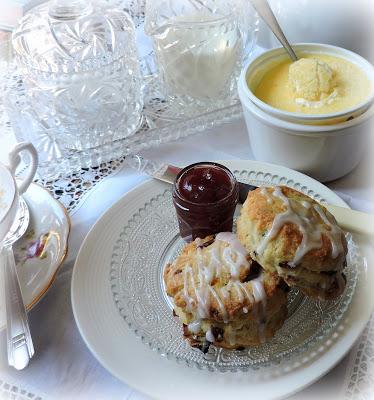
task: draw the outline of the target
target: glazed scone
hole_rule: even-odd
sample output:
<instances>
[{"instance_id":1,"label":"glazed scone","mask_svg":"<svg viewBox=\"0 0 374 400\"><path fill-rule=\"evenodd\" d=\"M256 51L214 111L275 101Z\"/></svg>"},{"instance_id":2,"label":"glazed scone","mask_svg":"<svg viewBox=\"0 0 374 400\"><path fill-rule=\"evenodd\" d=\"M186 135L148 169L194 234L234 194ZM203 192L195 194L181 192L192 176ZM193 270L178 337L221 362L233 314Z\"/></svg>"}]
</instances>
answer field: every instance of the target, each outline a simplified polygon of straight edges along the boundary
<instances>
[{"instance_id":1,"label":"glazed scone","mask_svg":"<svg viewBox=\"0 0 374 400\"><path fill-rule=\"evenodd\" d=\"M253 261L233 233L226 232L218 234L215 238L211 236L202 240L198 239L186 245L181 253L173 263L167 265L164 272L164 278L167 294L173 299L175 312L183 324L184 335L189 341L191 345L205 350L210 342L220 347L235 349L252 345L257 345L274 336L276 330L280 328L287 316L287 287L277 275L263 271L257 263Z\"/></svg>"},{"instance_id":2,"label":"glazed scone","mask_svg":"<svg viewBox=\"0 0 374 400\"><path fill-rule=\"evenodd\" d=\"M237 222L237 234L239 239L251 256L255 260L266 270L277 274L284 279L288 285L299 287L306 295L323 299L331 299L340 295L345 288L345 279L342 273L345 263L347 251L347 245L344 233L337 224L335 219L323 206L304 194L293 189L283 186L276 187L263 187L250 192L243 206Z\"/></svg>"}]
</instances>

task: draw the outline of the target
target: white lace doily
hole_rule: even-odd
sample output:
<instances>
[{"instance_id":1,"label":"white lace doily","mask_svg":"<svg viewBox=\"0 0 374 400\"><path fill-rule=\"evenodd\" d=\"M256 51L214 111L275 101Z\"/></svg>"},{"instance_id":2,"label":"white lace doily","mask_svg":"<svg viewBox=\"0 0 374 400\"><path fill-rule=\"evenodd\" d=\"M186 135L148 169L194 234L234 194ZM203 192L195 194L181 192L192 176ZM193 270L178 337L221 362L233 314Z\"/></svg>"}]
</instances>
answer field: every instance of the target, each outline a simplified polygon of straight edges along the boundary
<instances>
[{"instance_id":1,"label":"white lace doily","mask_svg":"<svg viewBox=\"0 0 374 400\"><path fill-rule=\"evenodd\" d=\"M98 183L108 176L119 170L125 159L125 157L122 158L103 163L97 167L84 168L79 172L51 181L37 180L37 182L41 184L49 190L57 200L58 200L63 204L70 214L72 214L77 211L80 205L83 204L83 200L90 194L91 189L95 187Z\"/></svg>"}]
</instances>

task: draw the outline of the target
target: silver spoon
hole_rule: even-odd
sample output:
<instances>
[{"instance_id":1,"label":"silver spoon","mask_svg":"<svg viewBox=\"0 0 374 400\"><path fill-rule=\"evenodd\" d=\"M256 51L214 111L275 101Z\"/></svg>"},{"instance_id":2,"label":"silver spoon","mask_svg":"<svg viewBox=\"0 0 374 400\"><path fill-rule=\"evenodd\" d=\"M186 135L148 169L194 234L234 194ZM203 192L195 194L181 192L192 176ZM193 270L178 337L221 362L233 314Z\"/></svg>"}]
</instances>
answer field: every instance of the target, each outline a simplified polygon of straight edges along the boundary
<instances>
[{"instance_id":1,"label":"silver spoon","mask_svg":"<svg viewBox=\"0 0 374 400\"><path fill-rule=\"evenodd\" d=\"M34 349L26 312L18 279L13 251L12 244L22 237L26 231L29 224L29 212L27 204L21 196L16 217L9 232L3 242L3 248L1 254L3 259L4 269L4 280L6 309L7 327L7 338L8 364L19 370L25 368L28 364L30 359L34 354Z\"/></svg>"},{"instance_id":2,"label":"silver spoon","mask_svg":"<svg viewBox=\"0 0 374 400\"><path fill-rule=\"evenodd\" d=\"M284 34L278 22L267 1L268 0L250 0L251 4L260 16L272 31L282 45L286 50L293 62L299 60L293 49Z\"/></svg>"}]
</instances>

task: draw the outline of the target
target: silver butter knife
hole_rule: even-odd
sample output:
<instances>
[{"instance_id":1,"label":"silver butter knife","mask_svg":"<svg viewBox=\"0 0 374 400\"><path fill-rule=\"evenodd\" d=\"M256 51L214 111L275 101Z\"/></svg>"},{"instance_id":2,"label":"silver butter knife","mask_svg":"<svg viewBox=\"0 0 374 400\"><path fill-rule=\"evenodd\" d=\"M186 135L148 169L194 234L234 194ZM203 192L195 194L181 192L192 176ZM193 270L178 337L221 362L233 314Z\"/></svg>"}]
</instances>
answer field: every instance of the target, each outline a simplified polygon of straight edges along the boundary
<instances>
[{"instance_id":1,"label":"silver butter knife","mask_svg":"<svg viewBox=\"0 0 374 400\"><path fill-rule=\"evenodd\" d=\"M374 236L374 215L338 206L327 204L323 204L331 214L333 214L341 228L347 231L370 236ZM129 155L125 161L129 166L140 172L167 183L173 184L177 175L182 168L167 164L163 164L148 160L138 155ZM239 203L243 204L247 197L249 191L256 189L257 187L243 182L239 182Z\"/></svg>"}]
</instances>

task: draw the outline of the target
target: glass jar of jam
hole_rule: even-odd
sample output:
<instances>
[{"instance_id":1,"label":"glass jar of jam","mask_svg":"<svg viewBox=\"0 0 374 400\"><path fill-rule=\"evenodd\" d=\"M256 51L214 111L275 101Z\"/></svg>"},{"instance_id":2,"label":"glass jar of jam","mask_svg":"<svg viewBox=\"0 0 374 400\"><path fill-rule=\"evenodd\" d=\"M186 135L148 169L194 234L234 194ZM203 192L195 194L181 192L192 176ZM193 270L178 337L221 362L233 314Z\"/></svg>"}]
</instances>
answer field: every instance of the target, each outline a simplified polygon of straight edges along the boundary
<instances>
[{"instance_id":1,"label":"glass jar of jam","mask_svg":"<svg viewBox=\"0 0 374 400\"><path fill-rule=\"evenodd\" d=\"M230 170L224 166L213 162L202 162L190 165L180 171L176 178L173 193L173 201L177 215L181 237L188 242L198 238L203 238L209 235L227 231L232 231L233 217L238 200L239 190L239 186L234 176Z\"/></svg>"}]
</instances>

